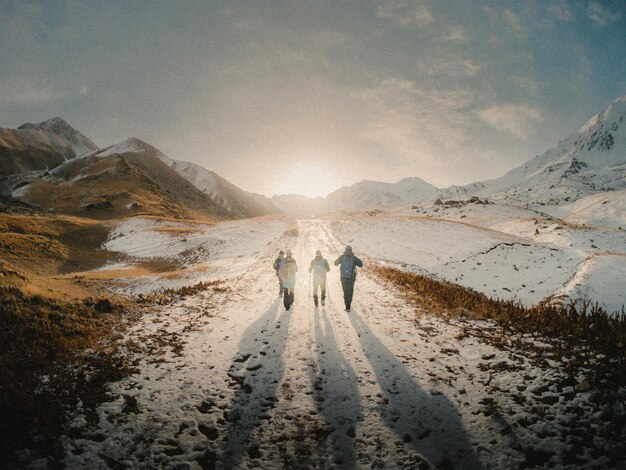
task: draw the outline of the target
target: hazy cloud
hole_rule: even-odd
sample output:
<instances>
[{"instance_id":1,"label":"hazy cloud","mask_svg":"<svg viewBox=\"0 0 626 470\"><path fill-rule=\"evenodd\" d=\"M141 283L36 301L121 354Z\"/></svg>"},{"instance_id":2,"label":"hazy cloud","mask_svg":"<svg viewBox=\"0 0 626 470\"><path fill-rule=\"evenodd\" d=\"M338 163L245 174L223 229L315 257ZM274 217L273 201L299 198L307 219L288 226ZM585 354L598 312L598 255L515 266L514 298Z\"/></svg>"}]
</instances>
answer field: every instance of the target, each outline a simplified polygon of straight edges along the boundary
<instances>
[{"instance_id":1,"label":"hazy cloud","mask_svg":"<svg viewBox=\"0 0 626 470\"><path fill-rule=\"evenodd\" d=\"M525 32L524 28L519 17L516 13L511 10L505 10L504 14L504 18L506 22L515 33L520 34Z\"/></svg>"},{"instance_id":2,"label":"hazy cloud","mask_svg":"<svg viewBox=\"0 0 626 470\"><path fill-rule=\"evenodd\" d=\"M521 104L516 104L506 103L508 104L495 105L476 111L476 115L483 121L498 130L509 133L521 139L526 139L535 124L543 120L542 112L537 108Z\"/></svg>"},{"instance_id":3,"label":"hazy cloud","mask_svg":"<svg viewBox=\"0 0 626 470\"><path fill-rule=\"evenodd\" d=\"M470 40L470 36L464 28L460 26L452 26L448 32L441 38L446 41L457 43L466 43Z\"/></svg>"},{"instance_id":4,"label":"hazy cloud","mask_svg":"<svg viewBox=\"0 0 626 470\"><path fill-rule=\"evenodd\" d=\"M442 75L452 77L460 77L458 76L473 77L478 75L483 66L472 60L461 57L456 57L447 60L442 58L435 58L429 63L419 65L420 71L430 76Z\"/></svg>"},{"instance_id":5,"label":"hazy cloud","mask_svg":"<svg viewBox=\"0 0 626 470\"><path fill-rule=\"evenodd\" d=\"M569 4L564 0L560 0L552 3L547 6L547 10L556 18L561 21L569 22L574 20L575 16L571 9Z\"/></svg>"},{"instance_id":6,"label":"hazy cloud","mask_svg":"<svg viewBox=\"0 0 626 470\"><path fill-rule=\"evenodd\" d=\"M614 12L609 9L598 2L589 2L587 9L587 14L590 19L595 22L598 26L603 27L620 19L622 15L618 12Z\"/></svg>"},{"instance_id":7,"label":"hazy cloud","mask_svg":"<svg viewBox=\"0 0 626 470\"><path fill-rule=\"evenodd\" d=\"M28 105L45 103L63 98L63 93L58 90L53 86L46 83L27 76L19 76L4 81L0 83L0 103L7 104Z\"/></svg>"},{"instance_id":8,"label":"hazy cloud","mask_svg":"<svg viewBox=\"0 0 626 470\"><path fill-rule=\"evenodd\" d=\"M471 133L472 119L468 117L467 109L476 101L473 93L465 89L440 90L424 89L409 79L385 79L377 86L353 93L353 97L359 100L365 105L366 115L362 136L387 148L395 154L418 163L425 175L434 180L441 181L443 172L447 172L455 159L471 150L465 145Z\"/></svg>"},{"instance_id":9,"label":"hazy cloud","mask_svg":"<svg viewBox=\"0 0 626 470\"><path fill-rule=\"evenodd\" d=\"M434 20L432 13L428 6L417 0L386 0L378 9L378 16L382 18L386 18L391 20L402 27L414 26L422 27L431 24Z\"/></svg>"}]
</instances>

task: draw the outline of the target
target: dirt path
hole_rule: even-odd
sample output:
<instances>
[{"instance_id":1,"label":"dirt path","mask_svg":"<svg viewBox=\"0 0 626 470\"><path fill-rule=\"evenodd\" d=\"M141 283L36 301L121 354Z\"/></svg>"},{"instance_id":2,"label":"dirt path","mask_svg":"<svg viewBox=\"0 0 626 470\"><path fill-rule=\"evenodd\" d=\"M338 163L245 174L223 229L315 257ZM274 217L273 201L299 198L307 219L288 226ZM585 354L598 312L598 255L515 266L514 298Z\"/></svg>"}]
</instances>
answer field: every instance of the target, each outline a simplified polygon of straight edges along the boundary
<instances>
[{"instance_id":1,"label":"dirt path","mask_svg":"<svg viewBox=\"0 0 626 470\"><path fill-rule=\"evenodd\" d=\"M98 408L98 419L89 423L78 409L72 432L65 439L67 466L89 468L373 468L507 468L524 460L515 430L489 407L514 410L514 399L504 394L495 405L485 399L485 384L499 382L484 364L506 359L507 353L461 335L462 327L426 315L416 322L414 308L403 304L401 296L363 273L358 276L352 313L344 312L337 268L333 268L328 278L329 300L324 308L315 309L308 295L308 265L316 249L321 249L331 265L342 247L322 221L301 221L298 238L288 239L284 248L292 248L300 268L293 309L284 311L271 263L279 246L272 244L245 275L229 279L221 289L205 291L148 315L126 338L142 348L130 353L139 373L111 386L112 401ZM519 383L540 380L540 371L527 364Z\"/></svg>"}]
</instances>

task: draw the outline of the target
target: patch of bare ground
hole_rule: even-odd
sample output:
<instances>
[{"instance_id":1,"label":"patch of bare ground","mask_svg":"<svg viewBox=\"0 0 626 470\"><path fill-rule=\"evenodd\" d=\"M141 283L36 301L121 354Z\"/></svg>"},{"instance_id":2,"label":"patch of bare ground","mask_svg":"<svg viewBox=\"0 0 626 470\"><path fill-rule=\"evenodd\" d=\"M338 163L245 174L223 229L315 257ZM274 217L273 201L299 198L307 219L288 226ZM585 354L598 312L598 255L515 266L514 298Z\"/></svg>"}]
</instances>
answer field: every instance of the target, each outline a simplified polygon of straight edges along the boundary
<instances>
[{"instance_id":1,"label":"patch of bare ground","mask_svg":"<svg viewBox=\"0 0 626 470\"><path fill-rule=\"evenodd\" d=\"M0 463L6 466L23 467L38 458L47 458L47 464L52 468L62 468L62 449L58 439L63 434L78 438L69 424L71 412L79 407L84 413L89 424L97 423L97 406L114 398L109 396L108 385L136 373L136 357L150 357L153 362L161 362L166 352L181 354L184 346L181 335L163 328L143 337L140 341L121 341L124 331L146 311L179 301L202 292L221 294L231 291L224 281L212 281L166 290L132 299L89 297L71 302L29 295L14 287L0 289L0 423ZM198 312L199 316L213 316L205 301L205 308Z\"/></svg>"},{"instance_id":2,"label":"patch of bare ground","mask_svg":"<svg viewBox=\"0 0 626 470\"><path fill-rule=\"evenodd\" d=\"M18 288L2 286L0 290L0 394L0 459L6 465L22 466L33 458L48 457L52 467L60 465L61 449L56 438L62 434L66 419L65 410L81 400L87 403L99 400L102 394L101 385L128 373L127 365L101 342L102 338L111 337L123 329L122 316L128 309L127 304L119 300L88 298L71 302L27 294ZM77 353L89 348L95 352L91 368L95 371L89 381L77 376L65 366L75 359Z\"/></svg>"},{"instance_id":3,"label":"patch of bare ground","mask_svg":"<svg viewBox=\"0 0 626 470\"><path fill-rule=\"evenodd\" d=\"M50 467L60 466L61 450L56 438L63 432L66 420L66 410L80 401L87 404L103 400L103 385L129 373L128 366L115 350L107 346L108 341L124 329L123 318L128 318L130 312L137 309L132 302L103 292L102 286L76 277L74 272L100 267L117 255L98 249L109 235L109 226L101 222L66 216L18 215L0 213L0 464L21 467L38 457L48 457ZM89 361L90 376L80 376L67 367L84 350L91 350L93 354Z\"/></svg>"}]
</instances>

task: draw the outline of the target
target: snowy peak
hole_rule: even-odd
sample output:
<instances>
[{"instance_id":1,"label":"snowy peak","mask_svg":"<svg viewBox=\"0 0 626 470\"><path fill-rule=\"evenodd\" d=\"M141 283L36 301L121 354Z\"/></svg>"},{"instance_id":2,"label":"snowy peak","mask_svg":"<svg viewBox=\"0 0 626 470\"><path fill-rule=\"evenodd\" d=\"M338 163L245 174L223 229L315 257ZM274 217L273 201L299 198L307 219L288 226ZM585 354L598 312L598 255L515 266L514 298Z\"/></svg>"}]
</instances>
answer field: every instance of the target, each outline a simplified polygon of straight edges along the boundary
<instances>
[{"instance_id":1,"label":"snowy peak","mask_svg":"<svg viewBox=\"0 0 626 470\"><path fill-rule=\"evenodd\" d=\"M578 160L594 167L612 166L626 163L626 125L624 121L626 114L626 97L619 97L606 110L590 119L580 130L577 137L572 146L572 152Z\"/></svg>"},{"instance_id":2,"label":"snowy peak","mask_svg":"<svg viewBox=\"0 0 626 470\"><path fill-rule=\"evenodd\" d=\"M624 119L624 115L626 112L626 96L618 98L611 103L607 109L590 119L579 131L580 134L587 132L593 131L604 123L614 124L615 123L622 123Z\"/></svg>"},{"instance_id":3,"label":"snowy peak","mask_svg":"<svg viewBox=\"0 0 626 470\"><path fill-rule=\"evenodd\" d=\"M194 186L205 194L217 204L226 209L235 217L252 217L270 214L279 212L279 210L270 203L262 201L239 188L222 177L218 174L199 165L189 162L171 159L163 154L160 154L159 158L170 167Z\"/></svg>"},{"instance_id":4,"label":"snowy peak","mask_svg":"<svg viewBox=\"0 0 626 470\"><path fill-rule=\"evenodd\" d=\"M577 200L599 191L614 191L626 188L626 97L619 97L606 110L593 117L578 131L551 149L496 179L484 182L485 189L476 195L489 195L510 200L509 202L545 205L556 205Z\"/></svg>"},{"instance_id":5,"label":"snowy peak","mask_svg":"<svg viewBox=\"0 0 626 470\"><path fill-rule=\"evenodd\" d=\"M35 124L31 123L25 123L17 128L21 130L30 129L38 129L44 132L58 136L63 140L68 143L69 147L73 150L76 156L81 156L94 151L99 147L90 139L69 124L63 119L59 117L55 117Z\"/></svg>"},{"instance_id":6,"label":"snowy peak","mask_svg":"<svg viewBox=\"0 0 626 470\"><path fill-rule=\"evenodd\" d=\"M326 199L326 210L338 210L370 207L384 205L420 202L431 197L437 192L438 188L416 177L406 178L396 183L388 183L376 181L364 180L348 187L344 187L328 195Z\"/></svg>"},{"instance_id":7,"label":"snowy peak","mask_svg":"<svg viewBox=\"0 0 626 470\"><path fill-rule=\"evenodd\" d=\"M153 155L165 162L169 164L172 160L155 147L135 137L131 137L113 145L101 149L91 153L89 156L107 157L114 154L133 153L148 153Z\"/></svg>"}]
</instances>

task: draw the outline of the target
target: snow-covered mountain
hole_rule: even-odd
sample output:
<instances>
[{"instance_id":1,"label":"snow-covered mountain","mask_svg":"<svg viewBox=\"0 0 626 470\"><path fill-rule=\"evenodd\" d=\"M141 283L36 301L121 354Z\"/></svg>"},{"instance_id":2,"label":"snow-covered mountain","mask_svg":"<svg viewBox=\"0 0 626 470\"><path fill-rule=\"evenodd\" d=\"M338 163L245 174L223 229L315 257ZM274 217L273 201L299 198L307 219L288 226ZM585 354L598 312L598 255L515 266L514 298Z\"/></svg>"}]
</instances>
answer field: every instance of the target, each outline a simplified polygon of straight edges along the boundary
<instances>
[{"instance_id":1,"label":"snow-covered mountain","mask_svg":"<svg viewBox=\"0 0 626 470\"><path fill-rule=\"evenodd\" d=\"M416 177L402 179L396 183L392 183L364 180L348 187L344 187L326 196L325 209L330 210L340 210L406 203L414 203L422 201L431 197L437 192L438 188Z\"/></svg>"},{"instance_id":2,"label":"snow-covered mountain","mask_svg":"<svg viewBox=\"0 0 626 470\"><path fill-rule=\"evenodd\" d=\"M281 212L277 207L272 207L271 202L264 204L256 198L228 181L216 173L196 164L184 161L174 160L168 158L165 162L169 164L174 170L189 181L197 188L206 194L218 204L225 208L234 215L238 217L250 217L262 215L266 215Z\"/></svg>"},{"instance_id":3,"label":"snow-covered mountain","mask_svg":"<svg viewBox=\"0 0 626 470\"><path fill-rule=\"evenodd\" d=\"M198 165L169 158L157 148L137 138L130 138L116 144L100 149L94 142L61 118L57 117L36 124L28 123L22 125L17 129L0 129L0 176L8 177L2 187L3 192L11 192L14 185L18 184L23 188L13 194L18 197L26 192L26 173L35 170L52 170L65 162L79 157L98 158L106 158L116 155L143 153L160 160L204 194L215 204L235 218L252 217L280 212L268 199L262 201L237 187L217 174ZM84 161L78 165L71 165L65 168L83 168ZM216 214L220 211L209 211ZM75 176L80 179L80 175Z\"/></svg>"},{"instance_id":4,"label":"snow-covered mountain","mask_svg":"<svg viewBox=\"0 0 626 470\"><path fill-rule=\"evenodd\" d=\"M81 156L97 150L98 146L90 139L69 124L63 119L59 117L55 117L48 120L36 124L28 123L22 125L17 129L37 129L50 134L55 134L68 143L71 148L74 152L76 156Z\"/></svg>"},{"instance_id":5,"label":"snow-covered mountain","mask_svg":"<svg viewBox=\"0 0 626 470\"><path fill-rule=\"evenodd\" d=\"M343 187L323 198L319 197L313 198L300 195L279 195L272 198L273 203L284 212L297 215L314 214L332 211L362 209L378 206L421 202L433 197L439 189L417 177L411 177L393 183L365 180L356 183L350 186Z\"/></svg>"},{"instance_id":6,"label":"snow-covered mountain","mask_svg":"<svg viewBox=\"0 0 626 470\"><path fill-rule=\"evenodd\" d=\"M99 219L111 219L139 214L190 219L206 219L215 220L235 218L228 210L220 206L175 171L159 158L162 154L155 148L137 139L129 139L120 144L67 160L48 172L35 172L19 175L19 184L13 187L11 194L13 198L43 211Z\"/></svg>"},{"instance_id":7,"label":"snow-covered mountain","mask_svg":"<svg viewBox=\"0 0 626 470\"><path fill-rule=\"evenodd\" d=\"M136 152L149 152L155 156L205 194L215 203L226 210L235 218L253 217L280 212L278 208L262 203L255 197L239 188L216 173L194 163L172 159L155 147L137 138L130 138L115 145L97 151L90 154L96 156L107 156L115 153Z\"/></svg>"},{"instance_id":8,"label":"snow-covered mountain","mask_svg":"<svg viewBox=\"0 0 626 470\"><path fill-rule=\"evenodd\" d=\"M285 195L276 195L271 198L272 203L283 212L292 215L309 215L321 213L325 211L325 198L319 197L310 197L302 195L292 194Z\"/></svg>"},{"instance_id":9,"label":"snow-covered mountain","mask_svg":"<svg viewBox=\"0 0 626 470\"><path fill-rule=\"evenodd\" d=\"M557 205L575 201L594 193L604 191L614 191L626 188L626 97L619 97L606 110L593 117L578 131L551 149L496 179L483 182L484 188L469 188L469 192L479 195L490 195L516 203L547 205Z\"/></svg>"},{"instance_id":10,"label":"snow-covered mountain","mask_svg":"<svg viewBox=\"0 0 626 470\"><path fill-rule=\"evenodd\" d=\"M51 169L72 158L94 151L98 148L93 142L62 119L57 117L35 124L27 123L20 126L16 129L6 128L0 128L0 177L18 173L23 173L35 170L44 170Z\"/></svg>"}]
</instances>

